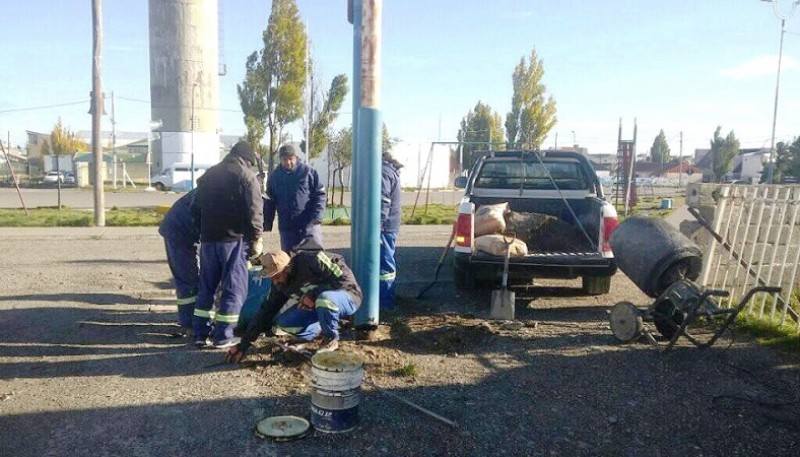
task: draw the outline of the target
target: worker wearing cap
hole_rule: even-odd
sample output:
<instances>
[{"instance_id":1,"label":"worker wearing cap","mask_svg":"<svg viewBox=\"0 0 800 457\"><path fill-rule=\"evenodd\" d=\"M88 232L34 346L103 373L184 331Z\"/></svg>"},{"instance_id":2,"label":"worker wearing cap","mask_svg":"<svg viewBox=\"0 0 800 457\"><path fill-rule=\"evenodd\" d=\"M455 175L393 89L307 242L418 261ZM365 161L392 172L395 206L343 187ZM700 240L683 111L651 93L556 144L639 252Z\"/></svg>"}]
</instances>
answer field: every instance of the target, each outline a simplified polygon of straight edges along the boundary
<instances>
[{"instance_id":1,"label":"worker wearing cap","mask_svg":"<svg viewBox=\"0 0 800 457\"><path fill-rule=\"evenodd\" d=\"M181 327L180 336L189 335L192 327L192 318L197 299L199 279L199 244L200 240L199 227L192 217L190 209L197 191L193 190L184 195L176 201L165 215L159 226L159 233L164 239L168 265L173 277L176 291L179 326Z\"/></svg>"},{"instance_id":2,"label":"worker wearing cap","mask_svg":"<svg viewBox=\"0 0 800 457\"><path fill-rule=\"evenodd\" d=\"M389 153L385 152L382 159L381 215L380 252L379 301L380 309L390 311L395 309L395 282L397 271L397 266L395 258L395 249L397 237L401 223L401 192L399 172L403 165L396 161Z\"/></svg>"},{"instance_id":3,"label":"worker wearing cap","mask_svg":"<svg viewBox=\"0 0 800 457\"><path fill-rule=\"evenodd\" d=\"M362 300L362 292L352 272L342 256L320 250L301 250L292 257L284 251L269 252L261 256L262 275L272 279L272 287L267 298L256 315L251 321L239 344L229 350L225 360L237 363L262 332L268 332L273 325L294 336L297 342L309 341L321 334L323 338L317 353L332 351L338 349L339 335L338 325L340 318L355 314Z\"/></svg>"},{"instance_id":4,"label":"worker wearing cap","mask_svg":"<svg viewBox=\"0 0 800 457\"><path fill-rule=\"evenodd\" d=\"M198 180L197 194L192 207L193 218L199 220L201 237L200 260L201 269L197 303L194 312L194 332L195 344L200 347L212 345L218 348L227 348L236 344L233 334L248 290L249 277L247 267L247 259L256 259L262 252L263 208L262 197L258 181L251 168L258 160L247 142L239 141L222 162L208 169ZM216 312L212 309L216 288L220 290L219 308Z\"/></svg>"},{"instance_id":5,"label":"worker wearing cap","mask_svg":"<svg viewBox=\"0 0 800 457\"><path fill-rule=\"evenodd\" d=\"M299 148L291 144L285 144L279 148L281 164L269 177L267 184L267 201L264 206L265 228L268 232L272 230L274 218L277 212L281 249L285 251L292 251L304 238L312 237L317 244L322 245L321 223L325 209L326 193L316 170L301 162L298 157Z\"/></svg>"}]
</instances>

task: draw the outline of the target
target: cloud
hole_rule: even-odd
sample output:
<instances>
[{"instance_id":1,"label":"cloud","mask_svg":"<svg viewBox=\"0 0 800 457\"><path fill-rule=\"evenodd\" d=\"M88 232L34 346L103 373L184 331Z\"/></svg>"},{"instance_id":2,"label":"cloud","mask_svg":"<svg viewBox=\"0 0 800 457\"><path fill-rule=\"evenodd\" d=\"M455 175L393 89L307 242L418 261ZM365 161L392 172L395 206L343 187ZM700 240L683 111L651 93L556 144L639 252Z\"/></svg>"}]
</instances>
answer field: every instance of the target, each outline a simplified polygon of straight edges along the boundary
<instances>
[{"instance_id":1,"label":"cloud","mask_svg":"<svg viewBox=\"0 0 800 457\"><path fill-rule=\"evenodd\" d=\"M731 68L724 68L719 71L720 76L733 79L742 79L759 76L770 75L774 75L777 70L777 55L766 55L757 57ZM800 67L800 62L793 58L784 56L781 67L781 72Z\"/></svg>"}]
</instances>

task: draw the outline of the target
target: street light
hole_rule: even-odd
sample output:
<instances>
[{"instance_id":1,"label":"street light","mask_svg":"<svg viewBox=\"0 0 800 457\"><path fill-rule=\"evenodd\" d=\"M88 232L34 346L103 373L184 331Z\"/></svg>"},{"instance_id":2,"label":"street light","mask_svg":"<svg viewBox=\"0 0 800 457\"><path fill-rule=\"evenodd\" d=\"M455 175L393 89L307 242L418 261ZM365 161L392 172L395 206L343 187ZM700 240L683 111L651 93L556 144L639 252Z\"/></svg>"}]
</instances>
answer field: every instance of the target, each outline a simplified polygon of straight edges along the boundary
<instances>
[{"instance_id":1,"label":"street light","mask_svg":"<svg viewBox=\"0 0 800 457\"><path fill-rule=\"evenodd\" d=\"M785 21L794 14L795 10L800 2L800 0L796 0L792 1L790 10L787 14L781 13L778 9L778 0L763 0L761 1L772 3L773 14L781 21L781 28L778 63L775 92L771 141L771 146L769 156L769 163L767 184L773 184L774 166L775 139L778 105L780 78L782 59L783 42L785 33Z\"/></svg>"},{"instance_id":2,"label":"street light","mask_svg":"<svg viewBox=\"0 0 800 457\"><path fill-rule=\"evenodd\" d=\"M146 162L148 169L148 185L145 191L152 191L156 190L152 187L151 178L152 150L151 143L152 145L152 130L160 128L164 125L163 124L162 120L152 120L149 122L148 135L148 145L147 149Z\"/></svg>"}]
</instances>

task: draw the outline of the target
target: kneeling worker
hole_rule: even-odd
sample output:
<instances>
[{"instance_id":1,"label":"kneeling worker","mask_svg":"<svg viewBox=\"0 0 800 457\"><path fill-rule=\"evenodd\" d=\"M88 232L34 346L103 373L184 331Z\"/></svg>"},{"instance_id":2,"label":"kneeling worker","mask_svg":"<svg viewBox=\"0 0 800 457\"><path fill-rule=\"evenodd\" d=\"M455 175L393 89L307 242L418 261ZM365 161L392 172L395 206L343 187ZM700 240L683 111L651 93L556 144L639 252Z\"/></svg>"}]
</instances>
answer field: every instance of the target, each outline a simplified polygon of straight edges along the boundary
<instances>
[{"instance_id":1,"label":"kneeling worker","mask_svg":"<svg viewBox=\"0 0 800 457\"><path fill-rule=\"evenodd\" d=\"M273 325L292 335L299 341L310 341L321 333L323 340L317 353L337 350L339 337L338 327L340 317L352 316L357 310L362 300L362 292L352 272L340 255L326 252L320 249L301 251L292 257L284 251L268 252L261 257L262 275L272 279L272 287L267 298L258 312L251 321L239 344L229 350L226 356L227 362L239 362L261 333L270 331Z\"/></svg>"}]
</instances>

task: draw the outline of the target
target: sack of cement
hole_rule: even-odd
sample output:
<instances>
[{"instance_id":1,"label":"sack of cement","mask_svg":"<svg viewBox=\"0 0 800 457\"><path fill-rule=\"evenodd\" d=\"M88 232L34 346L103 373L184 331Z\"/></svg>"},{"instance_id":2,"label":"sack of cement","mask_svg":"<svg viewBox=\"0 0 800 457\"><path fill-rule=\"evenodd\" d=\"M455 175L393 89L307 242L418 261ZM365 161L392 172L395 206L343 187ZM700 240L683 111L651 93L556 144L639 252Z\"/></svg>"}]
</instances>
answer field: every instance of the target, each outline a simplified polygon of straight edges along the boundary
<instances>
[{"instance_id":1,"label":"sack of cement","mask_svg":"<svg viewBox=\"0 0 800 457\"><path fill-rule=\"evenodd\" d=\"M475 212L474 236L478 237L483 235L504 232L506 228L505 215L509 210L509 206L507 202L491 205L484 205L477 208Z\"/></svg>"},{"instance_id":2,"label":"sack of cement","mask_svg":"<svg viewBox=\"0 0 800 457\"><path fill-rule=\"evenodd\" d=\"M509 248L511 257L520 256L524 256L528 254L528 250L526 245L522 240L515 238L509 246L506 243L502 234L490 234L477 237L475 241L476 250L499 256L506 256L507 245Z\"/></svg>"}]
</instances>

